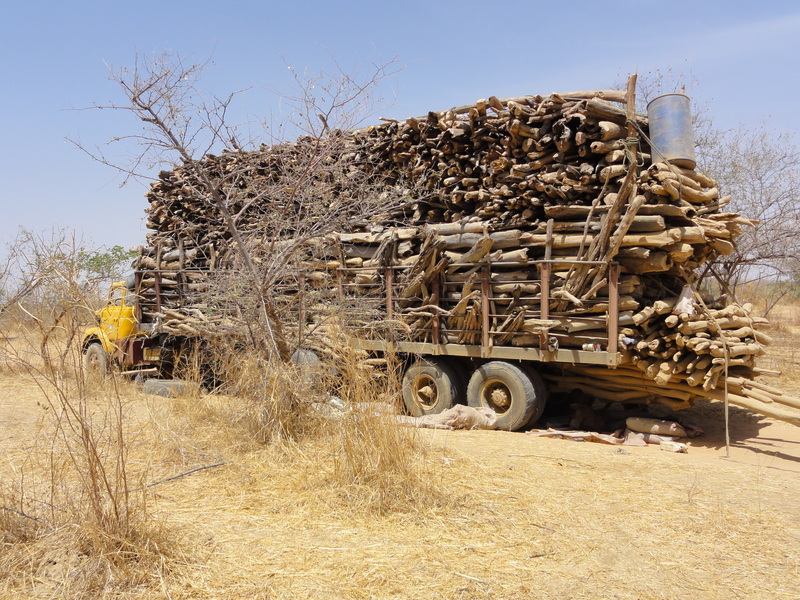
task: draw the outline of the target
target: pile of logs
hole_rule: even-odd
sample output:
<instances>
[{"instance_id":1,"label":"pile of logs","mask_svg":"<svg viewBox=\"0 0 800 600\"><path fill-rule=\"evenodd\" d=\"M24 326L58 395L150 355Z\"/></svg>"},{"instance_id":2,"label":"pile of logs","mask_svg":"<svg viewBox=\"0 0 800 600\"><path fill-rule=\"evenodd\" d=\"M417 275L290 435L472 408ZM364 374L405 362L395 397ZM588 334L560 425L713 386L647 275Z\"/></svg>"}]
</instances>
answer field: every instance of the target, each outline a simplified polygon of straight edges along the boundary
<instances>
[{"instance_id":1,"label":"pile of logs","mask_svg":"<svg viewBox=\"0 0 800 600\"><path fill-rule=\"evenodd\" d=\"M715 397L726 384L748 409L783 401L781 395L753 381L759 372L754 361L770 340L760 329L767 323L751 316L749 307L692 304L693 309L676 311L682 292L693 283L698 266L733 251L735 238L753 221L723 210L729 198L721 198L714 181L702 172L665 163L651 164L647 119L623 106L625 93L605 91L482 100L467 106L349 132L333 131L326 161L339 166L336 188L319 185L321 195L335 189L335 198L319 198L319 203L346 202L358 192L347 181L369 179L375 186L412 198L366 221L356 214L351 229L307 240L295 257L293 287L316 291L322 304L336 298L363 330L397 326L394 335L407 340L442 343L537 346L543 342L560 348L627 348L631 362L617 371L585 366L554 368L547 374L555 390L582 389L598 397L685 406L697 398ZM213 314L203 293L213 272L234 268L237 254L227 224L190 167L180 166L161 175L148 194L148 243L135 265L143 272L141 295L145 320L159 320L164 330L182 336L231 324L226 315ZM292 213L296 199L292 170L316 141L302 137L295 143L205 157L206 175L219 183L220 192L243 237L249 241L262 239L275 215ZM610 345L608 316L612 283L619 291L617 338ZM331 173L307 179L310 190Z\"/></svg>"}]
</instances>

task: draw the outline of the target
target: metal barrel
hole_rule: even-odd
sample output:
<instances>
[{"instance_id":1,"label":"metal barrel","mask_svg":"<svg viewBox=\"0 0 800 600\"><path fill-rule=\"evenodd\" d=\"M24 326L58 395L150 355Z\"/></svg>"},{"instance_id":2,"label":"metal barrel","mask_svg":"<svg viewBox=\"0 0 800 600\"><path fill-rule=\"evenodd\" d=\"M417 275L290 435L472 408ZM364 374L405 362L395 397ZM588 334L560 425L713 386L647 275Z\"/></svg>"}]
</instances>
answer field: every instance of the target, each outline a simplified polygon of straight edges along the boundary
<instances>
[{"instance_id":1,"label":"metal barrel","mask_svg":"<svg viewBox=\"0 0 800 600\"><path fill-rule=\"evenodd\" d=\"M686 95L674 93L660 96L650 102L647 109L648 115L650 136L652 144L652 163L667 161L678 166L692 169L696 168L696 162L690 100Z\"/></svg>"}]
</instances>

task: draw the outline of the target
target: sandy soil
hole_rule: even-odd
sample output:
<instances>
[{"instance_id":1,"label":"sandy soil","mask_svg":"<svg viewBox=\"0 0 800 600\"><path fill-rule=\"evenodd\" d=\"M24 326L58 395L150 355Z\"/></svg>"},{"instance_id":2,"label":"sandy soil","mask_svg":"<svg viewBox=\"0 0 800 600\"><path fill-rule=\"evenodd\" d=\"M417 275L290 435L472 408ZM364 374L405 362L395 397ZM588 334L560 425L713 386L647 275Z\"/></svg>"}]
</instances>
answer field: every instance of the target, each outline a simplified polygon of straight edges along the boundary
<instances>
[{"instance_id":1,"label":"sandy soil","mask_svg":"<svg viewBox=\"0 0 800 600\"><path fill-rule=\"evenodd\" d=\"M168 475L221 458L227 464L156 486L151 497L152 514L173 529L190 549L192 559L157 589L130 590L119 597L226 598L652 598L799 598L800 586L800 428L731 409L730 456L726 457L722 406L718 404L698 406L682 415L706 431L706 436L692 440L688 454L668 453L655 446L640 448L538 438L523 433L419 431L418 435L439 480L453 502L389 515L351 514L336 493L326 491L324 466L302 461L303 447L290 461L265 449L245 452L213 441L195 426L188 427L165 400L144 396L132 387L123 389L129 409L143 419L160 411L154 472ZM9 478L39 437L48 411L36 381L4 374L0 378L0 476ZM31 591L19 590L8 597L24 597Z\"/></svg>"}]
</instances>

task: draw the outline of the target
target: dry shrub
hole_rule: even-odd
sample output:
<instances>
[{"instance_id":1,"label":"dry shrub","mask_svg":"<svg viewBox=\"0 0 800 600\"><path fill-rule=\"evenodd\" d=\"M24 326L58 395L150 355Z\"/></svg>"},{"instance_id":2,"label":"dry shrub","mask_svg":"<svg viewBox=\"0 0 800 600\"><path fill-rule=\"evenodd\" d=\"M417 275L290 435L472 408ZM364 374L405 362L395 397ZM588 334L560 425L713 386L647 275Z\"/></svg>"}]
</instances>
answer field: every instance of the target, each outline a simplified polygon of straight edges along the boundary
<instances>
[{"instance_id":1,"label":"dry shrub","mask_svg":"<svg viewBox=\"0 0 800 600\"><path fill-rule=\"evenodd\" d=\"M225 359L225 382L222 388L225 392L245 400L245 408L235 421L245 424L253 438L262 444L282 440L296 440L313 433L318 428L319 414L314 408L315 402L320 399L312 381L303 375L298 367L252 353L242 352L232 352Z\"/></svg>"},{"instance_id":2,"label":"dry shrub","mask_svg":"<svg viewBox=\"0 0 800 600\"><path fill-rule=\"evenodd\" d=\"M395 417L400 409L400 369L395 357L386 354L385 364L367 359L353 348L347 336L339 336L336 351L339 378L337 391L345 408L331 420L333 425L329 434L333 461L326 477L326 483L334 489L350 510L381 515L396 512L418 511L449 502L435 471L434 462L429 460L428 450L415 429L398 426Z\"/></svg>"},{"instance_id":3,"label":"dry shrub","mask_svg":"<svg viewBox=\"0 0 800 600\"><path fill-rule=\"evenodd\" d=\"M13 359L22 377L35 381L39 388L44 419L41 433L22 460L9 458L10 476L4 477L0 495L0 534L5 548L0 558L0 578L6 591L28 589L31 581L37 581L36 594L51 597L100 597L108 593L158 580L179 555L178 546L171 532L150 514L146 491L147 461L141 459L135 470L131 465L131 452L138 452L136 436L143 424L131 416L129 401L116 378L85 378L79 366L80 352L59 350L60 357L72 358L74 362L60 362L58 371L53 361L27 361L23 340L17 341Z\"/></svg>"},{"instance_id":4,"label":"dry shrub","mask_svg":"<svg viewBox=\"0 0 800 600\"><path fill-rule=\"evenodd\" d=\"M415 429L399 427L379 403L367 402L350 410L338 419L335 434L330 440L333 445L333 464L326 480L350 510L383 516L392 513L419 512L451 502L440 484L434 463Z\"/></svg>"},{"instance_id":5,"label":"dry shrub","mask_svg":"<svg viewBox=\"0 0 800 600\"><path fill-rule=\"evenodd\" d=\"M796 334L798 326L800 323L800 305L795 297L786 298L773 308L769 314L770 328L770 335L789 334Z\"/></svg>"},{"instance_id":6,"label":"dry shrub","mask_svg":"<svg viewBox=\"0 0 800 600\"><path fill-rule=\"evenodd\" d=\"M59 493L41 496L30 489L20 496L20 489L6 488L0 500L4 504L0 521L4 550L0 558L0 595L13 590L23 590L47 597L96 598L140 586L151 586L175 566L179 557L177 542L170 531L153 520L144 508L144 491L140 490L136 501L126 503L130 512L111 526L109 517L99 519L95 507L85 502L86 498L74 476L66 468L57 485ZM38 582L33 590L29 587L32 580Z\"/></svg>"},{"instance_id":7,"label":"dry shrub","mask_svg":"<svg viewBox=\"0 0 800 600\"><path fill-rule=\"evenodd\" d=\"M216 421L228 422L228 427L245 427L256 441L293 460L276 461L276 468L296 469L304 472L303 480L326 489L333 494L316 493L314 497L345 504L339 508L377 514L414 510L445 502L446 495L439 487L425 448L416 430L398 426L395 417L400 409L399 365L391 355L381 359L369 358L365 352L354 349L351 338L341 329L331 326L324 342L317 345L314 355L305 354L303 364L290 364L266 358L258 353L232 349L219 362L225 365L225 392L242 400L244 408Z\"/></svg>"}]
</instances>

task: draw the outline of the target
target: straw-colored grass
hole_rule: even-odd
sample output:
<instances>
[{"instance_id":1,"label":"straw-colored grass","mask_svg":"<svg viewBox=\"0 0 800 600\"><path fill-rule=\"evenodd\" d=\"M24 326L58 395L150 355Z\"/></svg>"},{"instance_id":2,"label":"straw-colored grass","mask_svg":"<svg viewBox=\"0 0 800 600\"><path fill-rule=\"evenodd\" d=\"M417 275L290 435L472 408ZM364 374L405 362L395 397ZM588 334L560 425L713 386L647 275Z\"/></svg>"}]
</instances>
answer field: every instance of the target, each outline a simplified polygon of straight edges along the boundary
<instances>
[{"instance_id":1,"label":"straw-colored grass","mask_svg":"<svg viewBox=\"0 0 800 600\"><path fill-rule=\"evenodd\" d=\"M52 348L64 334L55 329L46 337L37 336L42 330L19 328L19 335L3 340L3 379L11 384L2 387L9 393L3 414L11 417L12 440L3 445L6 459L0 481L0 529L4 546L0 561L1 580L12 590L35 581L39 592L60 597L99 597L109 590L149 584L153 578L164 573L179 552L171 533L149 514L146 483L149 469L146 451L140 451L138 441L153 442L137 435L143 421L131 405L132 398L124 392L124 383L114 378L86 377L80 368L80 352L67 346ZM33 405L26 406L22 399L34 399Z\"/></svg>"},{"instance_id":2,"label":"straw-colored grass","mask_svg":"<svg viewBox=\"0 0 800 600\"><path fill-rule=\"evenodd\" d=\"M131 398L116 392L111 384L76 397L75 382L65 379L58 390L42 378L16 376L2 407L3 414L18 414L20 403L24 406L17 424L25 428L2 446L5 458L0 471L0 530L4 547L0 557L0 591L46 597L83 598L102 597L114 590L149 587L173 566L182 554L176 534L150 514L145 486L151 465L146 450L139 443L152 444L151 436L135 437L143 420L126 405ZM122 441L117 437L116 416L125 413L127 434ZM33 398L36 404L25 407Z\"/></svg>"},{"instance_id":3,"label":"straw-colored grass","mask_svg":"<svg viewBox=\"0 0 800 600\"><path fill-rule=\"evenodd\" d=\"M687 455L662 452L656 447L620 448L501 432L450 432L397 428L380 411L394 400L394 381L359 377L355 363L348 364L336 392L343 401L361 400L353 410L340 410L330 403L313 401L297 373L272 371L263 379L256 368L243 380L258 384L233 394L170 399L143 395L133 384L116 380L86 397L98 424L107 410L123 406L127 467L145 507L135 549L99 537L90 518L68 522L51 532L29 517L1 510L0 598L422 598L607 598L786 599L800 596L800 429L732 409L732 457L724 458L721 405L701 405L685 414L709 433L695 440ZM67 497L44 498L49 473L64 477L65 491L73 474L45 469L52 446L51 411L36 380L27 375L0 369L0 479L3 483L2 507L15 509L23 496L73 511ZM302 408L303 422L293 421L298 413L280 413L288 390ZM790 357L796 338L790 330L779 349ZM791 384L794 374L769 383ZM37 516L29 504L20 512Z\"/></svg>"},{"instance_id":4,"label":"straw-colored grass","mask_svg":"<svg viewBox=\"0 0 800 600\"><path fill-rule=\"evenodd\" d=\"M777 379L766 380L771 384L777 383L780 388L791 395L800 396L800 301L792 296L787 298L770 312L769 318L771 326L768 332L774 341L769 347L767 354L759 359L759 366L780 371L782 375Z\"/></svg>"},{"instance_id":5,"label":"straw-colored grass","mask_svg":"<svg viewBox=\"0 0 800 600\"><path fill-rule=\"evenodd\" d=\"M209 549L208 561L191 569L192 597L346 598L549 597L671 598L688 595L697 598L790 598L798 594L797 472L787 479L786 473L719 462L712 468L684 457L648 449L619 453L610 448L496 432L420 432L438 483L450 489L450 501L381 514L353 509L324 476L325 443L312 444L292 452L273 448L244 456L235 464L160 490L159 509L174 516L170 521Z\"/></svg>"},{"instance_id":6,"label":"straw-colored grass","mask_svg":"<svg viewBox=\"0 0 800 600\"><path fill-rule=\"evenodd\" d=\"M357 473L345 473L337 463L352 429L346 415L336 414L316 436L266 445L242 441L251 430L235 416L246 413L247 401L227 395L175 400L144 396L131 386L123 385L137 435L129 458L134 467L147 469L153 483L198 467L225 463L148 487L148 513L180 551L147 566L131 562L128 580L87 580L98 568L79 560L80 552L59 554L71 532L20 543L5 540L0 597L21 597L232 598L519 598L560 596L574 598L795 598L800 591L800 496L800 434L785 424L769 424L761 428L762 442L779 436L788 441L750 461L743 455L758 450L758 440L734 438L741 455L726 461L698 444L688 455L669 454L650 448L628 450L501 432L443 432L392 428L400 437L408 435L418 454L411 469L440 493L421 490L417 497L398 488L398 503L386 503L375 490L390 490ZM15 403L32 404L38 396L31 382L15 381L13 396L2 396L2 410L11 412ZM753 420L738 412L733 420L752 434ZM697 418L719 419L709 406ZM18 560L23 555L38 556L36 562ZM30 460L30 445L21 461Z\"/></svg>"}]
</instances>

